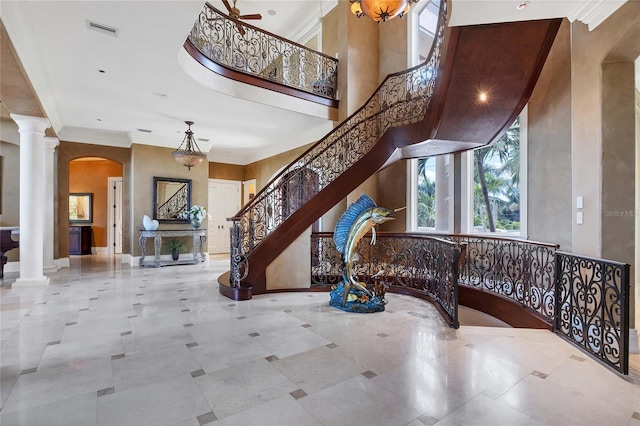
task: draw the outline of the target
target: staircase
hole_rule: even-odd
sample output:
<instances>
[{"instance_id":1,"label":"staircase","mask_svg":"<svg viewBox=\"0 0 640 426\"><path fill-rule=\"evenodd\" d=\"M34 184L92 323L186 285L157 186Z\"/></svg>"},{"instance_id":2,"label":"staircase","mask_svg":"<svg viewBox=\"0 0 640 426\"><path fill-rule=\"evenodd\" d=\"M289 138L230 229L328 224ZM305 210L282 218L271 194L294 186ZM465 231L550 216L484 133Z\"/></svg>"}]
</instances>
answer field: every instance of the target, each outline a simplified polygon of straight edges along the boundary
<instances>
[{"instance_id":1,"label":"staircase","mask_svg":"<svg viewBox=\"0 0 640 426\"><path fill-rule=\"evenodd\" d=\"M457 152L487 145L497 139L515 119L526 104L536 82L560 24L559 19L450 28L446 26L447 2L442 1L438 27L428 59L419 66L388 76L363 106L283 170L231 219L231 267L228 286L220 285L221 294L239 300L267 292L265 271L268 265L310 225L382 167L403 159ZM479 100L480 91L486 94L486 103Z\"/></svg>"}]
</instances>

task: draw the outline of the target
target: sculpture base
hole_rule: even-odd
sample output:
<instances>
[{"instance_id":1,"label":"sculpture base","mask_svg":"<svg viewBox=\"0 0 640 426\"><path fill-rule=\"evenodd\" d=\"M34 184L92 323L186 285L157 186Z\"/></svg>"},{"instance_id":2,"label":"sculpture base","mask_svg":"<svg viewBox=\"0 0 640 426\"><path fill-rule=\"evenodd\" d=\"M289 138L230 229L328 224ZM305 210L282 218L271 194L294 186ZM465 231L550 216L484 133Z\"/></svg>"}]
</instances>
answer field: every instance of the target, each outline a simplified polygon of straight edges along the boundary
<instances>
[{"instance_id":1,"label":"sculpture base","mask_svg":"<svg viewBox=\"0 0 640 426\"><path fill-rule=\"evenodd\" d=\"M349 296L344 307L342 304L344 289L344 283L342 282L330 291L330 306L349 312L360 313L366 313L381 312L385 310L386 301L376 296L370 297L360 290L352 287L349 292Z\"/></svg>"}]
</instances>

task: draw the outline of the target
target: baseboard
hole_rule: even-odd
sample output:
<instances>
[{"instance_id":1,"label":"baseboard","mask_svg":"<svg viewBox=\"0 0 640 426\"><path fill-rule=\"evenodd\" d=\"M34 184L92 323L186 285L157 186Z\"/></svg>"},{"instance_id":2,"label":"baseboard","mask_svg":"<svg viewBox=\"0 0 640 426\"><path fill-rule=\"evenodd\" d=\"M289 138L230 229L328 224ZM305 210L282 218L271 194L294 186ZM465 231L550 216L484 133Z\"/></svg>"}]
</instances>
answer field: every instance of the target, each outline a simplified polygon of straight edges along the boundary
<instances>
[{"instance_id":1,"label":"baseboard","mask_svg":"<svg viewBox=\"0 0 640 426\"><path fill-rule=\"evenodd\" d=\"M108 247L93 247L91 248L92 254L103 255L108 255L109 253Z\"/></svg>"},{"instance_id":2,"label":"baseboard","mask_svg":"<svg viewBox=\"0 0 640 426\"><path fill-rule=\"evenodd\" d=\"M11 262L7 262L4 267L4 273L11 273L20 272L20 261L13 261ZM70 267L70 261L68 257L66 258L53 259L56 266L56 270L62 268L66 268ZM54 269L49 271L43 271L46 273L51 273L56 272Z\"/></svg>"},{"instance_id":3,"label":"baseboard","mask_svg":"<svg viewBox=\"0 0 640 426\"><path fill-rule=\"evenodd\" d=\"M4 274L8 273L19 272L20 270L20 262L18 261L14 261L12 262L7 262L4 267Z\"/></svg>"},{"instance_id":4,"label":"baseboard","mask_svg":"<svg viewBox=\"0 0 640 426\"><path fill-rule=\"evenodd\" d=\"M129 254L123 254L125 253L121 254L121 264L126 264L131 265L133 266L136 259L136 258L135 258ZM138 260L140 258L138 257L137 257ZM137 260L136 263L134 264L137 264Z\"/></svg>"}]
</instances>

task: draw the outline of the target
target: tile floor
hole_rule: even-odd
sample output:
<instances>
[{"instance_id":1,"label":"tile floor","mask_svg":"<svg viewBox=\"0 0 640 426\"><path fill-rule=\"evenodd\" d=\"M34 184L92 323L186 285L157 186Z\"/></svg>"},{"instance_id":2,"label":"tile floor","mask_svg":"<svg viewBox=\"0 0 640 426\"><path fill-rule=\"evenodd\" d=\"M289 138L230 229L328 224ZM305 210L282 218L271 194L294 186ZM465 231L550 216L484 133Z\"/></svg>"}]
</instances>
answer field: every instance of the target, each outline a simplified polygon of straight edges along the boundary
<instances>
[{"instance_id":1,"label":"tile floor","mask_svg":"<svg viewBox=\"0 0 640 426\"><path fill-rule=\"evenodd\" d=\"M390 295L386 313L353 315L329 307L327 293L287 293L256 296L252 301L234 302L219 295L215 278L229 268L227 259L213 259L204 264L150 269L124 266L105 256L85 256L72 258L72 266L51 275L51 284L43 289L10 289L14 275L8 273L0 290L1 334L1 425L37 425L289 425L631 425L640 426L640 387L607 370L555 335L546 331L477 326L477 314L463 311L463 327L449 330L430 303L404 296Z\"/></svg>"}]
</instances>

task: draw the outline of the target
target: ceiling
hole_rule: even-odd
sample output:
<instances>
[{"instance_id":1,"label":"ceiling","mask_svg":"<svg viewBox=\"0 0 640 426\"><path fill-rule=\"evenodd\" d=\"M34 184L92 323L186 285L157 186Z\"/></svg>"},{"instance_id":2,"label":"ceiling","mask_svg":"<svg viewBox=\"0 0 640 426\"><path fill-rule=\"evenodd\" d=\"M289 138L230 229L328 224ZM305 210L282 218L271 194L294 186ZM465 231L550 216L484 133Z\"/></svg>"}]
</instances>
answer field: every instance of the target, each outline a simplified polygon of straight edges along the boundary
<instances>
[{"instance_id":1,"label":"ceiling","mask_svg":"<svg viewBox=\"0 0 640 426\"><path fill-rule=\"evenodd\" d=\"M185 120L195 121L193 128L196 139L209 139L198 142L211 161L245 164L318 140L334 127L331 121L302 113L227 96L202 85L187 75L178 62L178 53L203 5L202 1L13 1L1 0L0 15L25 70L59 138L63 140L125 147L137 143L177 148L184 136ZM453 0L451 24L456 25L569 16L595 26L621 5L625 0L583 1L531 0L529 6L521 10L515 8L522 1L502 0L495 1ZM237 6L243 14L260 13L264 19L251 22L271 32L302 43L317 27L320 18L337 4L337 0L239 0ZM119 29L117 37L88 29L88 20ZM221 0L211 0L213 6L224 11Z\"/></svg>"}]
</instances>

